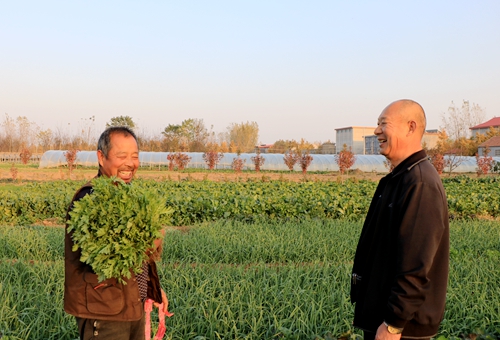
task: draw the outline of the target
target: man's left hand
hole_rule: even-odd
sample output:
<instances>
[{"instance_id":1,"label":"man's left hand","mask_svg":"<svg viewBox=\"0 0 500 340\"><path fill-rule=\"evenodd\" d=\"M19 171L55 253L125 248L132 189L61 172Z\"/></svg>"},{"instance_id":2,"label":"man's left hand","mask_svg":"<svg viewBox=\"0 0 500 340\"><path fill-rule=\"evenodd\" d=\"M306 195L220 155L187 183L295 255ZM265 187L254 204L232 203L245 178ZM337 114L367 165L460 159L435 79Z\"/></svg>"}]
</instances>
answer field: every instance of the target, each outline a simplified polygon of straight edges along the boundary
<instances>
[{"instance_id":1,"label":"man's left hand","mask_svg":"<svg viewBox=\"0 0 500 340\"><path fill-rule=\"evenodd\" d=\"M401 334L392 334L388 332L387 327L383 322L378 328L376 333L375 340L398 340L401 338Z\"/></svg>"},{"instance_id":2,"label":"man's left hand","mask_svg":"<svg viewBox=\"0 0 500 340\"><path fill-rule=\"evenodd\" d=\"M162 304L161 306L165 315L169 317L173 315L174 314L168 311L168 307L169 303L166 294L162 288L161 290L162 300ZM159 308L160 306L161 305L155 302L155 307Z\"/></svg>"}]
</instances>

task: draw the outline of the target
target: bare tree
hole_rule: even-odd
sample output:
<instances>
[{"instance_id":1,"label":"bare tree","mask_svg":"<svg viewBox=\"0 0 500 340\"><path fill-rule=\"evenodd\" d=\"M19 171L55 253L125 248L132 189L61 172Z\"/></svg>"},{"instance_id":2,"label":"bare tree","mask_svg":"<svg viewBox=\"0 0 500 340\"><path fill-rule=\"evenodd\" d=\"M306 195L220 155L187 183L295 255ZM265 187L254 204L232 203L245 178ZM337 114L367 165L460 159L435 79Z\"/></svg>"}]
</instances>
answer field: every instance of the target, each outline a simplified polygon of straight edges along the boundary
<instances>
[{"instance_id":1,"label":"bare tree","mask_svg":"<svg viewBox=\"0 0 500 340\"><path fill-rule=\"evenodd\" d=\"M34 142L32 134L33 128L34 123L30 122L27 117L23 116L19 116L16 118L17 130L17 136L19 148L23 148L27 147L29 148Z\"/></svg>"},{"instance_id":2,"label":"bare tree","mask_svg":"<svg viewBox=\"0 0 500 340\"><path fill-rule=\"evenodd\" d=\"M443 155L443 169L447 169L449 176L465 159L464 155L466 152L463 146L460 142L466 140L463 137L457 142L448 137L446 131L440 131L439 133L438 140L435 147L431 152L431 153L439 154Z\"/></svg>"},{"instance_id":3,"label":"bare tree","mask_svg":"<svg viewBox=\"0 0 500 340\"><path fill-rule=\"evenodd\" d=\"M95 146L97 143L97 137L95 133L95 116L90 117L86 119L81 117L81 144L80 148L82 149L87 148L85 149L93 150Z\"/></svg>"},{"instance_id":4,"label":"bare tree","mask_svg":"<svg viewBox=\"0 0 500 340\"><path fill-rule=\"evenodd\" d=\"M3 144L2 150L9 152L13 152L14 148L16 127L16 123L14 119L10 117L6 112L5 116L3 121L1 125L3 129L3 136L2 140Z\"/></svg>"},{"instance_id":5,"label":"bare tree","mask_svg":"<svg viewBox=\"0 0 500 340\"><path fill-rule=\"evenodd\" d=\"M37 136L39 146L41 146L42 151L46 151L52 148L53 139L53 135L52 130L48 129L46 130L42 130L38 131Z\"/></svg>"},{"instance_id":6,"label":"bare tree","mask_svg":"<svg viewBox=\"0 0 500 340\"><path fill-rule=\"evenodd\" d=\"M452 100L447 112L442 114L443 129L447 132L448 136L453 140L457 140L461 138L466 138L470 137L470 128L483 122L485 118L485 110L477 104L474 103L470 104L468 100L463 100L461 108L458 108Z\"/></svg>"},{"instance_id":7,"label":"bare tree","mask_svg":"<svg viewBox=\"0 0 500 340\"><path fill-rule=\"evenodd\" d=\"M444 157L444 166L448 171L448 175L450 175L451 177L452 172L462 164L465 159L465 157L458 153L452 153L454 154L449 154Z\"/></svg>"}]
</instances>

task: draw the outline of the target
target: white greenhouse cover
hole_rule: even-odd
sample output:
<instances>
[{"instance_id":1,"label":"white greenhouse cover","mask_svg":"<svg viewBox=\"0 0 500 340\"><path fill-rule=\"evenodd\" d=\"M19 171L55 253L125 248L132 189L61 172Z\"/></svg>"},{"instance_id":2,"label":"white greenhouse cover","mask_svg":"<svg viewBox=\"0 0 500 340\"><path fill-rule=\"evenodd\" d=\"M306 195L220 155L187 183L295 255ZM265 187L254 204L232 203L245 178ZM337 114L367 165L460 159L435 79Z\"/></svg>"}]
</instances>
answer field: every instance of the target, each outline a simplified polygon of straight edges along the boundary
<instances>
[{"instance_id":1,"label":"white greenhouse cover","mask_svg":"<svg viewBox=\"0 0 500 340\"><path fill-rule=\"evenodd\" d=\"M388 168L384 165L385 157L381 155L356 155L356 160L350 171L357 169L364 172L375 172L384 173L388 172ZM311 154L313 160L308 168L308 171L338 171L339 169L335 161L335 156L330 154L326 155L322 154ZM167 156L171 152L140 152L139 157L141 167L168 166ZM41 158L39 167L44 168L55 167L66 165L66 161L63 150L49 150L44 153ZM265 160L262 170L289 170L283 161L284 154L265 154L261 154ZM76 164L81 166L98 167L96 151L81 151L77 153ZM462 157L461 164L452 172L471 173L476 172L477 165L475 157ZM187 167L190 168L199 168L208 169L202 157L203 153L199 152L188 152L186 153L191 159ZM224 156L217 166L217 169L231 169L232 160L237 157L237 153L225 153ZM249 170L253 170L254 166L251 160L257 154L253 153L241 154L240 158L244 160L244 169ZM297 163L294 168L295 171L301 171L300 167ZM492 157L495 161L500 162L500 157Z\"/></svg>"}]
</instances>

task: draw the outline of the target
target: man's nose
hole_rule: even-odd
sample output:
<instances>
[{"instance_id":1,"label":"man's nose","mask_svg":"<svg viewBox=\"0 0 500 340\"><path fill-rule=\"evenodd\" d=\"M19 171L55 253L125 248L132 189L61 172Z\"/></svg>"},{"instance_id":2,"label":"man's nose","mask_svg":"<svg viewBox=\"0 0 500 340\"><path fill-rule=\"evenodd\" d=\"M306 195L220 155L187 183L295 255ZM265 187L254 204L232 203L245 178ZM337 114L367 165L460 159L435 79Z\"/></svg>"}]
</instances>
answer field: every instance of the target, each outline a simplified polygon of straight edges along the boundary
<instances>
[{"instance_id":1,"label":"man's nose","mask_svg":"<svg viewBox=\"0 0 500 340\"><path fill-rule=\"evenodd\" d=\"M134 162L132 157L127 157L125 163L125 165L132 167L134 166Z\"/></svg>"}]
</instances>

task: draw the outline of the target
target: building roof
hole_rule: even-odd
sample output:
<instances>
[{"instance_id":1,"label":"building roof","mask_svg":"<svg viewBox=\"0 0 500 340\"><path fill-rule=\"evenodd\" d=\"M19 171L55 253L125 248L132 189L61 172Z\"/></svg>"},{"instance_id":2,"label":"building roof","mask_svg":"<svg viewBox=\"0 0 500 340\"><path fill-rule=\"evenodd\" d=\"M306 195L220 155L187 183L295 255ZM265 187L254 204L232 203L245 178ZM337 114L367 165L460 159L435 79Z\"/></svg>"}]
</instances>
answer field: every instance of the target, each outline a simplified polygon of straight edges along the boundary
<instances>
[{"instance_id":1,"label":"building roof","mask_svg":"<svg viewBox=\"0 0 500 340\"><path fill-rule=\"evenodd\" d=\"M371 129L375 130L376 128L377 127L369 126L348 126L350 127L337 128L334 130L338 130L353 129Z\"/></svg>"},{"instance_id":2,"label":"building roof","mask_svg":"<svg viewBox=\"0 0 500 340\"><path fill-rule=\"evenodd\" d=\"M495 117L485 122L470 128L470 130L482 129L492 127L499 127L500 125L500 117Z\"/></svg>"},{"instance_id":3,"label":"building roof","mask_svg":"<svg viewBox=\"0 0 500 340\"><path fill-rule=\"evenodd\" d=\"M493 137L492 137L486 141L479 145L479 147L500 147L500 136L495 136Z\"/></svg>"}]
</instances>

